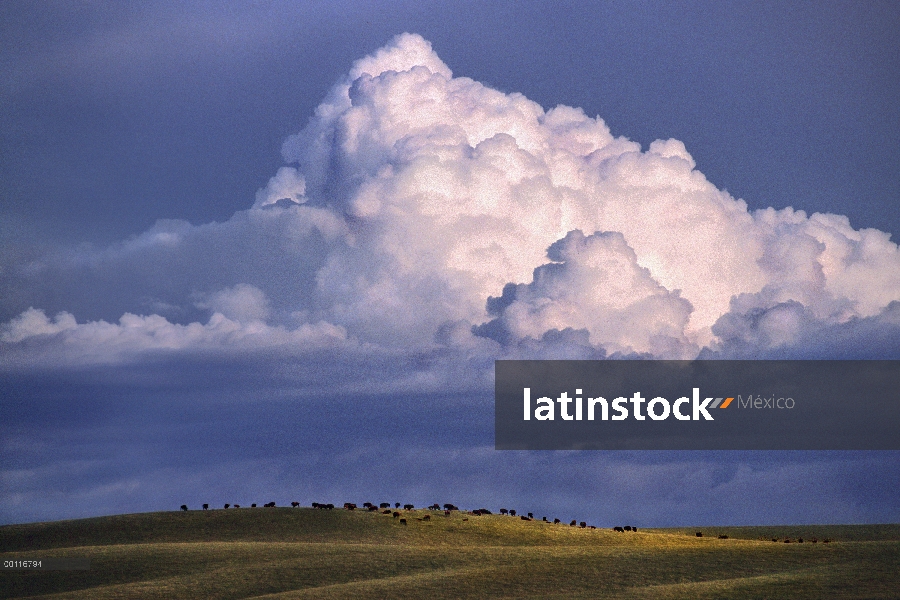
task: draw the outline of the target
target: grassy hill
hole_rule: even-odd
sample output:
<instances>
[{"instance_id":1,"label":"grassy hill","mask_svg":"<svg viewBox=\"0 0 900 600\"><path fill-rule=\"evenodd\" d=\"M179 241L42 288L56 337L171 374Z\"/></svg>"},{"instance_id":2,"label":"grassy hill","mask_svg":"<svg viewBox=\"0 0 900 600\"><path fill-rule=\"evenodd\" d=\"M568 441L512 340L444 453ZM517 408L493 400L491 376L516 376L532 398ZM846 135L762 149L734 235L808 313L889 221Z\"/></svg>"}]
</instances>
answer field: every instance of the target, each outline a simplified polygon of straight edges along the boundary
<instances>
[{"instance_id":1,"label":"grassy hill","mask_svg":"<svg viewBox=\"0 0 900 600\"><path fill-rule=\"evenodd\" d=\"M0 527L0 557L5 558L90 557L90 571L0 572L0 597L103 598L375 598L897 598L900 587L900 525L761 527L728 527L620 532L584 529L504 516L476 516L463 512L402 511L407 526L388 515L359 511L274 508L149 513Z\"/></svg>"}]
</instances>

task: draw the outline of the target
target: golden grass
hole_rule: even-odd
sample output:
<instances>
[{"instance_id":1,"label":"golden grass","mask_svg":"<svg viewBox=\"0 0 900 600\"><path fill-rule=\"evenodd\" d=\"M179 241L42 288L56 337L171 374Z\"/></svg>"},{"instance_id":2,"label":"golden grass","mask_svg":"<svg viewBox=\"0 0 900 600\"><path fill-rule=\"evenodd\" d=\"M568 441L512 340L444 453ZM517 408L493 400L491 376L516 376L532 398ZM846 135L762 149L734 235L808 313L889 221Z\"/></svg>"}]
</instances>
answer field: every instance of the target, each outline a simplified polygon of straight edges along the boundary
<instances>
[{"instance_id":1,"label":"golden grass","mask_svg":"<svg viewBox=\"0 0 900 600\"><path fill-rule=\"evenodd\" d=\"M4 559L60 556L90 556L90 571L5 572L0 575L0 597L77 598L272 598L411 598L894 598L900 588L900 528L896 525L775 528L709 528L628 532L584 529L507 517L404 511L408 526L389 516L361 511L261 508L253 509L152 513L0 527L0 554ZM773 543L770 538L790 535L837 539L830 544ZM727 533L727 541L712 536ZM430 513L431 521L417 520Z\"/></svg>"}]
</instances>

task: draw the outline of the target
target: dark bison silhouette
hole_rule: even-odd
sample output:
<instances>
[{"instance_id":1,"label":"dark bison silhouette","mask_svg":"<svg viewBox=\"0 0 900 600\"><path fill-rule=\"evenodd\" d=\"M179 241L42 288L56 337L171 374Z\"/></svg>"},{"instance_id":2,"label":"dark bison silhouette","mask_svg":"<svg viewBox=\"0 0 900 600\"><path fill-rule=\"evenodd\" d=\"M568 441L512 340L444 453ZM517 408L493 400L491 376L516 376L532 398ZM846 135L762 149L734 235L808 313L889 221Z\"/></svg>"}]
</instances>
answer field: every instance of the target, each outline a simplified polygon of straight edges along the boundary
<instances>
[{"instance_id":1,"label":"dark bison silhouette","mask_svg":"<svg viewBox=\"0 0 900 600\"><path fill-rule=\"evenodd\" d=\"M185 511L189 510L188 509L187 505L181 505L180 510Z\"/></svg>"},{"instance_id":2,"label":"dark bison silhouette","mask_svg":"<svg viewBox=\"0 0 900 600\"><path fill-rule=\"evenodd\" d=\"M204 503L202 506L203 510L208 510L208 506L209 507L208 503Z\"/></svg>"}]
</instances>

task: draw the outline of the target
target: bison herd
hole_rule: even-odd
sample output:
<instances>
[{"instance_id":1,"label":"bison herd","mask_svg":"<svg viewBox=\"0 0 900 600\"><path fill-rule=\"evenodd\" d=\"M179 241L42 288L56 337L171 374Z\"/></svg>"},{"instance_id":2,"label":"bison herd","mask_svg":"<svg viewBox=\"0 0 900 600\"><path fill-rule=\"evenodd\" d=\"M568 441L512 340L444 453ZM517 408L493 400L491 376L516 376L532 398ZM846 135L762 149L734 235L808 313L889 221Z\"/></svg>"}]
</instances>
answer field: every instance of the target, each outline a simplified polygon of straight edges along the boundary
<instances>
[{"instance_id":1,"label":"bison herd","mask_svg":"<svg viewBox=\"0 0 900 600\"><path fill-rule=\"evenodd\" d=\"M408 525L407 518L402 518L399 511L401 503L397 502L392 505L388 502L382 502L377 505L370 502L366 502L361 505L365 510L391 516L404 526ZM472 516L493 515L492 511L486 508L480 508L467 511L462 511L458 506L448 503L442 504L435 503L426 507L427 510L438 512L443 510L443 514L447 517L451 516L454 510ZM814 544L820 541L816 538L803 538L799 537L794 540L790 538L781 539L772 537L772 542L795 543L809 542ZM596 526L589 525L584 521L573 519L567 524L571 527L576 527L584 529L596 529ZM332 503L312 502L311 507L322 510L333 510L336 506ZM612 527L614 532L637 532L639 528L629 525ZM499 515L517 517L516 509L499 508ZM352 511L357 509L357 504L346 501L343 505L344 510ZM531 521L535 519L534 514L529 512L518 516L524 521ZM224 503L223 509L240 508L239 504ZM408 511L415 510L414 504L402 504L403 510ZM415 520L427 522L431 520L431 515L427 514ZM276 508L276 502L267 502L262 507L271 508ZM301 506L299 502L293 500L289 505L295 509ZM716 539L725 540L729 539L728 535L718 534ZM554 518L551 524L558 525L563 524L559 518ZM190 508L184 504L179 507L181 511L187 512ZM695 536L699 538L704 536L702 531L696 531ZM209 510L209 503L203 503L202 510ZM544 516L540 521L550 524L548 517ZM821 543L829 543L833 540L825 538ZM254 503L249 506L255 509L258 504ZM467 515L462 521L469 520Z\"/></svg>"},{"instance_id":2,"label":"bison herd","mask_svg":"<svg viewBox=\"0 0 900 600\"><path fill-rule=\"evenodd\" d=\"M364 502L361 507L370 512L379 512L384 515L390 515L402 525L407 525L407 518L401 518L400 508L402 503L397 502L392 505L388 501L377 504L370 502ZM443 514L448 517L452 515L453 511L463 512L471 516L494 515L492 511L486 508L480 508L467 511L463 511L456 505L449 503L442 504L435 503L426 507L426 510L437 511L443 510ZM312 508L323 510L334 510L336 504L312 502ZM588 529L596 529L596 526L589 525L584 521L578 521L574 519L568 525ZM517 513L516 509L499 508L499 515L516 517ZM617 527L612 528L618 532L630 531L637 532L637 527L631 526ZM358 508L357 503L345 502L342 507L350 512ZM523 514L519 515L520 519L524 521L532 521L536 517L529 511L527 515ZM402 504L403 510L408 511L416 510L413 504ZM276 502L268 502L262 506L270 509L276 507ZM418 521L431 521L431 515L423 515ZM224 510L231 507L240 508L239 504L233 504L225 503ZM301 506L299 502L293 501L289 503L292 508L297 508ZM552 523L557 525L561 524L560 518L553 518ZM543 516L540 522L551 523L547 516ZM181 505L180 509L188 512L188 505ZM204 503L201 509L208 510L210 504ZM250 508L256 508L257 504L253 503ZM468 516L462 520L468 522Z\"/></svg>"}]
</instances>

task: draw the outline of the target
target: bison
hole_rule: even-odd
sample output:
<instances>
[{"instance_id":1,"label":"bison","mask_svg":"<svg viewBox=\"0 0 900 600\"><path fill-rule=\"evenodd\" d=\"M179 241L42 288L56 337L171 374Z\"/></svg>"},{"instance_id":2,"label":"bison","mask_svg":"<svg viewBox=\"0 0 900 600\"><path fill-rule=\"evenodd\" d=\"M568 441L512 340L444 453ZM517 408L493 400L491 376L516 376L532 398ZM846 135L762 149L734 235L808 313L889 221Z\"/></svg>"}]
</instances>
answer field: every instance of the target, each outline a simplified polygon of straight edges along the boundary
<instances>
[{"instance_id":1,"label":"bison","mask_svg":"<svg viewBox=\"0 0 900 600\"><path fill-rule=\"evenodd\" d=\"M432 518L431 517L430 515L425 515L421 520L428 521Z\"/></svg>"},{"instance_id":2,"label":"bison","mask_svg":"<svg viewBox=\"0 0 900 600\"><path fill-rule=\"evenodd\" d=\"M624 526L624 530L627 531L632 531L632 527L630 526Z\"/></svg>"},{"instance_id":3,"label":"bison","mask_svg":"<svg viewBox=\"0 0 900 600\"><path fill-rule=\"evenodd\" d=\"M207 504L209 503L205 503L202 505L202 509L204 510L208 510L209 505Z\"/></svg>"},{"instance_id":4,"label":"bison","mask_svg":"<svg viewBox=\"0 0 900 600\"><path fill-rule=\"evenodd\" d=\"M395 511L395 512L392 513L393 518L398 518L400 517L400 513Z\"/></svg>"},{"instance_id":5,"label":"bison","mask_svg":"<svg viewBox=\"0 0 900 600\"><path fill-rule=\"evenodd\" d=\"M499 513L501 515L507 515L509 511L505 508L500 508Z\"/></svg>"},{"instance_id":6,"label":"bison","mask_svg":"<svg viewBox=\"0 0 900 600\"><path fill-rule=\"evenodd\" d=\"M729 536L724 534L720 534L718 537L718 539L729 539Z\"/></svg>"},{"instance_id":7,"label":"bison","mask_svg":"<svg viewBox=\"0 0 900 600\"><path fill-rule=\"evenodd\" d=\"M399 522L400 524L405 526L407 525L407 521L405 518L401 518Z\"/></svg>"},{"instance_id":8,"label":"bison","mask_svg":"<svg viewBox=\"0 0 900 600\"><path fill-rule=\"evenodd\" d=\"M581 528L586 528L586 522L580 522L580 524L579 524Z\"/></svg>"},{"instance_id":9,"label":"bison","mask_svg":"<svg viewBox=\"0 0 900 600\"><path fill-rule=\"evenodd\" d=\"M696 537L701 537L703 536L702 532L696 532Z\"/></svg>"},{"instance_id":10,"label":"bison","mask_svg":"<svg viewBox=\"0 0 900 600\"><path fill-rule=\"evenodd\" d=\"M553 522L555 524L559 524L561 522L559 518L555 518Z\"/></svg>"},{"instance_id":11,"label":"bison","mask_svg":"<svg viewBox=\"0 0 900 600\"><path fill-rule=\"evenodd\" d=\"M624 530L622 527L618 526L616 526L615 528L614 526L614 531L619 532L624 532Z\"/></svg>"},{"instance_id":12,"label":"bison","mask_svg":"<svg viewBox=\"0 0 900 600\"><path fill-rule=\"evenodd\" d=\"M380 502L379 508L384 509L388 508L390 507L390 503L386 502L382 502L381 504Z\"/></svg>"},{"instance_id":13,"label":"bison","mask_svg":"<svg viewBox=\"0 0 900 600\"><path fill-rule=\"evenodd\" d=\"M189 510L188 509L187 505L181 505L180 510L185 511Z\"/></svg>"},{"instance_id":14,"label":"bison","mask_svg":"<svg viewBox=\"0 0 900 600\"><path fill-rule=\"evenodd\" d=\"M291 504L291 506L295 508L298 507L299 507L300 503L296 501L292 501Z\"/></svg>"},{"instance_id":15,"label":"bison","mask_svg":"<svg viewBox=\"0 0 900 600\"><path fill-rule=\"evenodd\" d=\"M509 515L514 516L512 517L516 516L516 510L514 509L512 509L509 511Z\"/></svg>"},{"instance_id":16,"label":"bison","mask_svg":"<svg viewBox=\"0 0 900 600\"><path fill-rule=\"evenodd\" d=\"M577 525L577 521L574 519L570 522L570 526L575 526Z\"/></svg>"},{"instance_id":17,"label":"bison","mask_svg":"<svg viewBox=\"0 0 900 600\"><path fill-rule=\"evenodd\" d=\"M224 504L224 509L228 509L231 505L229 503L225 503L227 504Z\"/></svg>"},{"instance_id":18,"label":"bison","mask_svg":"<svg viewBox=\"0 0 900 600\"><path fill-rule=\"evenodd\" d=\"M412 510L414 509L414 505L412 504L404 504L403 506L404 510Z\"/></svg>"},{"instance_id":19,"label":"bison","mask_svg":"<svg viewBox=\"0 0 900 600\"><path fill-rule=\"evenodd\" d=\"M256 503L252 503L251 506L253 508L257 507L257 504Z\"/></svg>"}]
</instances>

